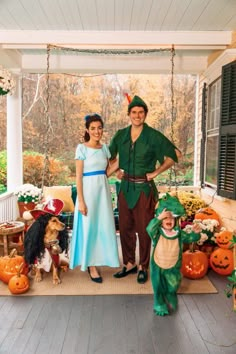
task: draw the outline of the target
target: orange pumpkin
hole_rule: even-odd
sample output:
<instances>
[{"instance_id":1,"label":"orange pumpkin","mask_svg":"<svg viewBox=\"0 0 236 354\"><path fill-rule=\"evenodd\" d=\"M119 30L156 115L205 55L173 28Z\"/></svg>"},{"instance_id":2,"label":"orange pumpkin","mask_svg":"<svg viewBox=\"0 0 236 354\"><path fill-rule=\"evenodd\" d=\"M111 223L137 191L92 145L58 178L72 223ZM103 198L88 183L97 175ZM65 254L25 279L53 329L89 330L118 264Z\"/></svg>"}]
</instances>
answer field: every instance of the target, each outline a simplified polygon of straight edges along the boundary
<instances>
[{"instance_id":1,"label":"orange pumpkin","mask_svg":"<svg viewBox=\"0 0 236 354\"><path fill-rule=\"evenodd\" d=\"M233 239L233 232L232 232L225 230L220 232L216 234L215 233L216 238L216 242L219 247L221 248L228 249L232 247L232 243L231 242Z\"/></svg>"},{"instance_id":2,"label":"orange pumpkin","mask_svg":"<svg viewBox=\"0 0 236 354\"><path fill-rule=\"evenodd\" d=\"M218 214L212 208L208 207L200 209L197 213L196 213L194 218L197 219L203 220L208 219L213 219L218 221L220 225L220 218Z\"/></svg>"},{"instance_id":3,"label":"orange pumpkin","mask_svg":"<svg viewBox=\"0 0 236 354\"><path fill-rule=\"evenodd\" d=\"M17 275L12 276L8 283L8 287L12 294L22 294L28 291L30 286L29 278L26 275L22 274L21 273L22 269L23 271L24 263L22 263L19 268L17 272Z\"/></svg>"},{"instance_id":4,"label":"orange pumpkin","mask_svg":"<svg viewBox=\"0 0 236 354\"><path fill-rule=\"evenodd\" d=\"M210 264L212 269L217 273L221 275L227 275L231 274L234 268L233 253L232 251L228 249L218 248L217 250L213 251L213 252L210 257Z\"/></svg>"},{"instance_id":5,"label":"orange pumpkin","mask_svg":"<svg viewBox=\"0 0 236 354\"><path fill-rule=\"evenodd\" d=\"M191 279L197 279L201 278L205 276L208 270L208 258L206 254L198 250L193 251L188 250L182 253L182 264L181 271L184 276Z\"/></svg>"},{"instance_id":6,"label":"orange pumpkin","mask_svg":"<svg viewBox=\"0 0 236 354\"><path fill-rule=\"evenodd\" d=\"M23 257L18 255L16 249L13 249L10 254L9 256L0 257L0 278L4 283L8 284L8 283L12 276L16 275L21 264L22 264L23 262L24 266L21 271L22 274L27 274L28 272L28 267Z\"/></svg>"}]
</instances>

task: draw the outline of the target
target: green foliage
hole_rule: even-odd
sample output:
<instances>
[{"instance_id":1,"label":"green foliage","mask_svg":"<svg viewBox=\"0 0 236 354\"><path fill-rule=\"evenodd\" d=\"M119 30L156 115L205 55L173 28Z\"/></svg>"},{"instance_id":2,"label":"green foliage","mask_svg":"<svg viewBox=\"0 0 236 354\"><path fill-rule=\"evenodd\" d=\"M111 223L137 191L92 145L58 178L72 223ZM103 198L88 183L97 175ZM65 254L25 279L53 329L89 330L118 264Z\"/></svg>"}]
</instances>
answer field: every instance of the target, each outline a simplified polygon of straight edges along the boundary
<instances>
[{"instance_id":1,"label":"green foliage","mask_svg":"<svg viewBox=\"0 0 236 354\"><path fill-rule=\"evenodd\" d=\"M6 150L2 150L4 151L0 151L0 185L6 186L7 182L7 169L6 154ZM0 189L0 194L1 192L1 187Z\"/></svg>"},{"instance_id":2,"label":"green foliage","mask_svg":"<svg viewBox=\"0 0 236 354\"><path fill-rule=\"evenodd\" d=\"M230 276L227 277L227 279L231 282L226 285L225 293L227 297L231 297L232 296L234 291L236 288L236 269L234 269ZM236 235L234 234L232 239L231 242L234 247L236 247Z\"/></svg>"},{"instance_id":3,"label":"green foliage","mask_svg":"<svg viewBox=\"0 0 236 354\"><path fill-rule=\"evenodd\" d=\"M231 241L232 246L233 245L236 245L236 235L233 235L233 237Z\"/></svg>"},{"instance_id":4,"label":"green foliage","mask_svg":"<svg viewBox=\"0 0 236 354\"><path fill-rule=\"evenodd\" d=\"M227 297L231 297L233 294L235 288L236 290L236 269L234 269L230 276L226 278L231 282L227 284L226 287L225 291L224 291Z\"/></svg>"},{"instance_id":5,"label":"green foliage","mask_svg":"<svg viewBox=\"0 0 236 354\"><path fill-rule=\"evenodd\" d=\"M5 186L2 184L0 184L0 194L4 193L4 191L5 193L7 189L6 186Z\"/></svg>"}]
</instances>

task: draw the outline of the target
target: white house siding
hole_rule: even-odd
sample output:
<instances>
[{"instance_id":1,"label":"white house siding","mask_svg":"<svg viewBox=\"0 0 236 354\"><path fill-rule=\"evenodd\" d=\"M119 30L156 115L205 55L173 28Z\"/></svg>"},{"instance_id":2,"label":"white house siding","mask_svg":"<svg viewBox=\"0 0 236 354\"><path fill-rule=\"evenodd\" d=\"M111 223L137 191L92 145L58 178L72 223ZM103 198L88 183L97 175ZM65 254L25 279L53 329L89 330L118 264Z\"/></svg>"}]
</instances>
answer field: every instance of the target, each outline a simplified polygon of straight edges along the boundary
<instances>
[{"instance_id":1,"label":"white house siding","mask_svg":"<svg viewBox=\"0 0 236 354\"><path fill-rule=\"evenodd\" d=\"M202 189L201 192L201 197L208 203L209 203L211 208L212 208L218 213L220 217L222 222L222 226L226 227L227 230L231 231L235 230L236 232L236 201L225 198L217 197L212 197L210 193L208 193L207 189L206 191Z\"/></svg>"},{"instance_id":2,"label":"white house siding","mask_svg":"<svg viewBox=\"0 0 236 354\"><path fill-rule=\"evenodd\" d=\"M196 138L195 146L197 149L195 164L195 185L198 186L200 185L200 154L202 131L201 127L202 113L202 90L205 81L208 86L221 76L221 70L222 66L236 60L236 42L235 38L236 36L234 34L231 47L223 52L215 58L209 58L209 65L206 71L199 76L198 101L198 106L199 108L197 116L198 121L197 122ZM202 189L202 196L204 200L208 203L210 203L211 207L221 216L222 222L225 227L230 230L236 230L236 201L216 196L212 198L212 191L206 189Z\"/></svg>"}]
</instances>

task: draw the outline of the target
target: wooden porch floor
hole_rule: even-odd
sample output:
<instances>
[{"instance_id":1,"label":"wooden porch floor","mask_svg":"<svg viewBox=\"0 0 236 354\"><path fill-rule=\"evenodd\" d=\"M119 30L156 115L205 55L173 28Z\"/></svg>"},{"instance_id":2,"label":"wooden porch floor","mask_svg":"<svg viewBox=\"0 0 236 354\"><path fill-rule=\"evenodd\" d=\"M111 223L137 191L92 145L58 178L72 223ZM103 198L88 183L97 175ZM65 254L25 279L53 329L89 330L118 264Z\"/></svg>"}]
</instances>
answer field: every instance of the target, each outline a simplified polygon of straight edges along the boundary
<instances>
[{"instance_id":1,"label":"wooden porch floor","mask_svg":"<svg viewBox=\"0 0 236 354\"><path fill-rule=\"evenodd\" d=\"M56 296L34 297L0 297L0 353L35 354L60 353L69 354L73 353L84 354L164 354L222 353L236 353L236 312L233 311L232 298L228 299L224 293L227 280L210 271L209 276L219 292L218 294L190 295L179 295L179 307L177 312L171 316L163 317L155 316L152 311L153 300L152 295L86 296Z\"/></svg>"}]
</instances>

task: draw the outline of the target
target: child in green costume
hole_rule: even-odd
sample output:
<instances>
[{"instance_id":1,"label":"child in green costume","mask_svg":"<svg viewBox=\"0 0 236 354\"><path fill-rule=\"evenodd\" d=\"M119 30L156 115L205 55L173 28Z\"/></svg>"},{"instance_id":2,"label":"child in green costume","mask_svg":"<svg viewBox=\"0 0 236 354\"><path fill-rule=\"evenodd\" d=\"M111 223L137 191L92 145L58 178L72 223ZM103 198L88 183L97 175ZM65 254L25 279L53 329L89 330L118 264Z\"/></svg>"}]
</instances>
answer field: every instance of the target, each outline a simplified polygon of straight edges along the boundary
<instances>
[{"instance_id":1,"label":"child in green costume","mask_svg":"<svg viewBox=\"0 0 236 354\"><path fill-rule=\"evenodd\" d=\"M181 229L178 223L178 218L186 213L183 207L180 203L177 197L171 196L167 193L163 198L159 200L158 208L156 210L156 217L151 220L147 227L147 231L153 243L153 250L150 264L151 278L154 294L154 313L160 316L168 315L170 310L176 310L177 306L177 291L181 282L181 272L180 272L182 257L182 247L183 243L189 243L199 241L201 229L199 225L194 224L191 233L187 233Z\"/></svg>"}]
</instances>

